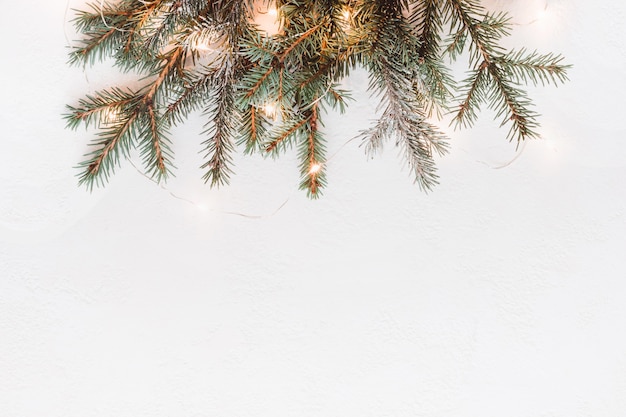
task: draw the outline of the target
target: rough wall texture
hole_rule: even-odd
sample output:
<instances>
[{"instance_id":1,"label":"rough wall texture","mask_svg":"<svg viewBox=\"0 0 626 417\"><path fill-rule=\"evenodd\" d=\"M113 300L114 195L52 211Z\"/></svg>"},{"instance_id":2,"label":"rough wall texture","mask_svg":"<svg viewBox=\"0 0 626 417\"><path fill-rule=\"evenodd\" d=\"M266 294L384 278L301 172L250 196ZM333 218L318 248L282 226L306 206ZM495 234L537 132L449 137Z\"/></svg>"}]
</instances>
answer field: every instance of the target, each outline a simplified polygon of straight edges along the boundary
<instances>
[{"instance_id":1,"label":"rough wall texture","mask_svg":"<svg viewBox=\"0 0 626 417\"><path fill-rule=\"evenodd\" d=\"M625 4L619 0L600 2L549 0L543 19L535 21L544 1L489 1L489 7L511 9L520 25L510 43L563 52L574 66L568 85L533 92L542 115L544 140L528 143L514 163L497 170L518 155L487 115L474 130L453 132L452 153L440 161L441 185L428 195L420 193L400 167L393 146L377 159L367 161L356 141L343 146L373 116L375 105L362 90L346 116L327 116L331 153L338 152L329 165L330 186L321 201L310 202L297 191L297 165L291 157L275 161L239 156L232 187L211 192L199 179L200 119L176 131L178 176L167 186L175 195L203 206L173 197L125 164L107 188L90 194L76 187L73 169L92 132L63 130L63 105L108 84L112 74L98 68L84 72L66 67L66 2L27 0L3 4L0 25L3 42L0 177L0 416L4 417L391 416L453 417L618 417L626 414L626 202L622 92L626 91ZM360 73L345 83L358 89L365 79ZM256 220L233 212L262 216Z\"/></svg>"}]
</instances>

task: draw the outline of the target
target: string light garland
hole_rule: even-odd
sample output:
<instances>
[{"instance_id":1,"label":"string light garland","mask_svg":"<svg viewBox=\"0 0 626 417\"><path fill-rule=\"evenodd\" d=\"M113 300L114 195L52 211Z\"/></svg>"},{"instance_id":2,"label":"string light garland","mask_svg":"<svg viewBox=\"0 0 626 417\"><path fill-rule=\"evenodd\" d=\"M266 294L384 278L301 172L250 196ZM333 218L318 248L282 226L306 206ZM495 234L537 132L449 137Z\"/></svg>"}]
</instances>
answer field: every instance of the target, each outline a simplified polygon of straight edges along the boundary
<instances>
[{"instance_id":1,"label":"string light garland","mask_svg":"<svg viewBox=\"0 0 626 417\"><path fill-rule=\"evenodd\" d=\"M427 190L438 182L433 155L447 153L447 138L429 119L435 115L451 112L458 127L472 126L481 107L493 108L504 125L509 125L508 140L520 142L537 137L538 117L522 85L557 85L566 80L567 67L559 54L506 50L499 45L502 38L509 35L512 24L506 13L488 13L477 0L372 0L279 1L121 0L114 4L99 0L90 11L79 12L73 23L84 37L69 55L73 65L88 65L112 56L120 70L138 72L144 84L138 89L115 87L84 98L67 109L67 127L96 126L99 131L92 150L80 164L79 182L90 188L104 184L123 159L129 159L134 148L139 150L146 176L160 183L173 173L170 128L183 122L192 111L202 110L207 120L203 147L206 157L204 179L213 186L226 185L233 171L232 154L239 145L247 153L260 153L275 156L296 147L300 161L300 187L315 199L326 184L326 139L323 133L323 115L330 109L343 112L351 99L349 92L340 89L340 81L358 66L369 71L369 90L380 99L380 118L358 136L369 153L376 153L388 140L400 147L419 187ZM468 58L468 76L456 83L444 62L462 57ZM262 27L259 21L261 14L276 20L274 28Z\"/></svg>"},{"instance_id":2,"label":"string light garland","mask_svg":"<svg viewBox=\"0 0 626 417\"><path fill-rule=\"evenodd\" d=\"M166 192L173 198L182 201L191 205L203 212L208 211L217 212L221 214L241 217L254 220L258 220L272 217L278 213L291 200L291 196L287 197L277 208L268 214L263 215L259 214L250 214L236 211L220 210L216 210L210 209L207 205L179 195L162 184L157 182L152 178L146 175L131 161L128 162L143 176L160 187L160 188Z\"/></svg>"}]
</instances>

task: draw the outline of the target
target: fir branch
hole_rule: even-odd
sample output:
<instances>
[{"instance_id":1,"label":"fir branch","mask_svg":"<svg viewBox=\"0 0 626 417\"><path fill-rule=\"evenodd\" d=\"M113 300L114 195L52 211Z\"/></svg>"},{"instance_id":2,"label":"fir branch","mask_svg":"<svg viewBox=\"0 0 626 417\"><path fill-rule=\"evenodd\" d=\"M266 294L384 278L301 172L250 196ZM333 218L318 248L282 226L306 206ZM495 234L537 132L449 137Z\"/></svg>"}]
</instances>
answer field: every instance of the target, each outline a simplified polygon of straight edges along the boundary
<instances>
[{"instance_id":1,"label":"fir branch","mask_svg":"<svg viewBox=\"0 0 626 417\"><path fill-rule=\"evenodd\" d=\"M162 118L170 124L181 124L188 114L204 107L211 89L217 69L210 69L210 71L197 75L193 76L188 73L184 73L183 77L183 86L174 92L175 94L169 102Z\"/></svg>"},{"instance_id":2,"label":"fir branch","mask_svg":"<svg viewBox=\"0 0 626 417\"><path fill-rule=\"evenodd\" d=\"M114 27L112 28L96 29L88 33L88 38L80 42L85 46L79 48L75 48L70 55L69 61L70 65L80 65L93 64L96 60L101 61L115 52L123 41L124 35Z\"/></svg>"},{"instance_id":3,"label":"fir branch","mask_svg":"<svg viewBox=\"0 0 626 417\"><path fill-rule=\"evenodd\" d=\"M151 2L125 1L115 7L109 4L89 4L94 12L81 12L74 21L75 27L80 31L86 34L87 38L80 42L85 46L75 49L70 55L70 64L92 64L96 60L102 60L107 57L116 57L116 64L123 68L128 69L132 68L140 62L136 59L150 50L140 51L133 46L136 33L141 29L150 16L164 0L156 0Z\"/></svg>"},{"instance_id":4,"label":"fir branch","mask_svg":"<svg viewBox=\"0 0 626 417\"><path fill-rule=\"evenodd\" d=\"M437 178L434 162L432 158L433 151L441 155L447 152L447 138L433 126L425 122L419 103L416 99L411 97L410 80L404 80L404 88L398 89L401 78L388 67L382 66L378 71L378 76L372 80L372 85L379 90L382 96L382 101L386 106L381 116L373 127L361 132L360 137L365 141L367 154L373 154L381 149L384 141L391 138L396 138L396 145L401 146L406 161L415 176L415 180L423 190L427 190L437 183ZM403 91L405 95L400 95L398 91Z\"/></svg>"},{"instance_id":5,"label":"fir branch","mask_svg":"<svg viewBox=\"0 0 626 417\"><path fill-rule=\"evenodd\" d=\"M115 166L119 164L119 157L120 153L128 156L133 138L138 133L136 123L137 113L133 113L119 123L100 132L101 139L93 142L91 146L98 146L98 149L86 155L91 157L78 166L84 170L79 176L79 185L85 184L88 189L92 189L94 184L102 186L112 172L113 173Z\"/></svg>"},{"instance_id":6,"label":"fir branch","mask_svg":"<svg viewBox=\"0 0 626 417\"><path fill-rule=\"evenodd\" d=\"M200 167L207 170L203 178L213 186L228 185L230 175L233 171L231 167L232 161L231 155L234 150L233 138L235 128L238 124L239 120L238 110L235 104L234 91L232 81L232 67L223 75L215 80L217 84L214 88L210 105L204 114L214 114L204 133L208 135L208 139L203 142L207 162Z\"/></svg>"},{"instance_id":7,"label":"fir branch","mask_svg":"<svg viewBox=\"0 0 626 417\"><path fill-rule=\"evenodd\" d=\"M414 83L416 91L423 102L424 113L430 118L435 112L439 119L443 112L449 109L449 101L454 95L454 91L456 88L456 84L450 73L449 69L442 65L440 61L433 59L425 58L423 63L419 66Z\"/></svg>"},{"instance_id":8,"label":"fir branch","mask_svg":"<svg viewBox=\"0 0 626 417\"><path fill-rule=\"evenodd\" d=\"M487 13L479 0L276 0L281 16L281 32L271 37L254 25L255 0L118 0L116 4L95 2L89 5L91 12L79 12L73 24L84 37L70 53L70 64L84 64L111 58L122 71L135 70L144 85L136 91L119 88L107 89L79 100L76 106L67 106L67 128L95 125L100 131L91 145L96 148L82 161L79 182L89 188L104 183L119 164L120 156L128 157L132 148L137 146L147 173L159 181L171 174L173 154L167 130L201 108L208 119L204 132L205 180L215 186L228 183L236 144L244 147L244 153L259 152L275 155L292 145L297 146L302 180L300 184L313 199L319 195L326 181L323 168L325 143L320 114L328 106L343 113L350 95L339 88L340 81L359 65L369 72L369 92L380 99L378 120L360 135L369 154L379 150L385 141L394 140L420 187L428 190L437 180L433 155L446 153L446 137L426 118L449 109L453 96L458 95L454 120L458 126L472 126L484 104L495 111L496 118L511 126L507 138L520 140L537 135L537 114L522 84L558 85L568 79L561 55L516 50L507 52L499 43L510 31L509 17L504 13ZM458 88L443 57L454 60L467 50L470 70ZM275 120L262 110L267 105L275 105L281 116Z\"/></svg>"},{"instance_id":9,"label":"fir branch","mask_svg":"<svg viewBox=\"0 0 626 417\"><path fill-rule=\"evenodd\" d=\"M249 106L249 113L250 121L249 125L250 127L250 131L249 135L247 135L249 139L246 140L247 145L246 147L247 149L251 147L251 144L257 144L259 137L259 133L260 128L257 124L257 120L259 119L256 115L256 108L253 106Z\"/></svg>"},{"instance_id":10,"label":"fir branch","mask_svg":"<svg viewBox=\"0 0 626 417\"><path fill-rule=\"evenodd\" d=\"M164 90L167 85L168 80L175 79L178 74L182 72L182 62L184 55L184 49L179 46L170 51L164 58L165 64L161 67L157 78L155 79L145 95L143 100L148 105L153 106L159 92L159 91Z\"/></svg>"},{"instance_id":11,"label":"fir branch","mask_svg":"<svg viewBox=\"0 0 626 417\"><path fill-rule=\"evenodd\" d=\"M545 54L540 54L536 51L529 53L524 49L517 51L511 51L506 55L496 59L494 63L505 71L507 76L511 77L511 80L518 84L531 82L535 85L541 84L542 85L553 84L556 86L568 80L566 73L571 66L561 64L564 58L560 55L551 53Z\"/></svg>"},{"instance_id":12,"label":"fir branch","mask_svg":"<svg viewBox=\"0 0 626 417\"><path fill-rule=\"evenodd\" d=\"M277 58L280 63L284 63L286 59L289 55L298 45L306 40L313 35L316 31L324 26L328 21L323 21L318 24L305 31L304 33L298 34L296 38L289 45Z\"/></svg>"},{"instance_id":13,"label":"fir branch","mask_svg":"<svg viewBox=\"0 0 626 417\"><path fill-rule=\"evenodd\" d=\"M92 144L101 148L91 153L91 158L79 166L84 169L80 177L79 184L85 184L91 189L94 184L100 185L104 183L119 162L120 150L127 158L134 139L144 138L143 142L151 143L154 149L144 155L154 152L154 157L145 157L145 162L151 164L146 167L159 178L167 176L166 161L161 138L156 126L156 117L154 112L155 96L175 68L179 65L182 52L182 48L177 48L170 53L161 69L159 76L154 80L151 86L146 88L133 97L124 96L127 104L133 104L119 117L122 121L106 129L102 134L102 139ZM75 112L73 118L84 117L87 124L94 112L84 115L86 113ZM113 96L119 93L119 89L113 91ZM148 126L144 121L147 113ZM110 105L108 109L113 109L116 105ZM69 123L77 123L70 118ZM145 140L146 136L152 140Z\"/></svg>"},{"instance_id":14,"label":"fir branch","mask_svg":"<svg viewBox=\"0 0 626 417\"><path fill-rule=\"evenodd\" d=\"M265 147L265 152L271 153L276 153L279 148L279 145L283 145L286 140L291 137L295 135L310 121L305 117L299 120L295 119L291 119L288 123L285 123L280 131L276 134L272 135L273 138L269 142Z\"/></svg>"},{"instance_id":15,"label":"fir branch","mask_svg":"<svg viewBox=\"0 0 626 417\"><path fill-rule=\"evenodd\" d=\"M420 43L419 56L424 59L433 60L438 60L440 55L441 33L443 30L443 21L439 6L441 0L423 0L414 3L415 7L411 13L409 20L414 27L420 38Z\"/></svg>"},{"instance_id":16,"label":"fir branch","mask_svg":"<svg viewBox=\"0 0 626 417\"><path fill-rule=\"evenodd\" d=\"M324 96L326 102L330 104L333 110L338 110L341 114L345 113L347 106L347 101L352 99L352 98L347 91L336 89L337 85L334 84L329 87L327 92Z\"/></svg>"},{"instance_id":17,"label":"fir branch","mask_svg":"<svg viewBox=\"0 0 626 417\"><path fill-rule=\"evenodd\" d=\"M502 75L500 69L494 64L489 65L489 74L493 76L491 81L495 87L492 90L489 96L489 106L497 111L496 118L502 117L502 121L501 126L509 122L513 122L507 137L512 141L515 137L518 142L529 137L537 137L536 129L539 125L537 121L538 114L530 110L532 104L524 91L515 86Z\"/></svg>"},{"instance_id":18,"label":"fir branch","mask_svg":"<svg viewBox=\"0 0 626 417\"><path fill-rule=\"evenodd\" d=\"M141 123L148 126L142 130L139 143L144 165L147 169L147 174L158 182L168 177L172 173L168 167L172 166L171 161L172 153L169 145L169 141L166 137L160 124L160 119L152 106L148 106L145 113L141 115L146 117L148 121Z\"/></svg>"},{"instance_id":19,"label":"fir branch","mask_svg":"<svg viewBox=\"0 0 626 417\"><path fill-rule=\"evenodd\" d=\"M240 109L237 105L237 84L241 77L241 71L245 65L239 52L240 39L250 33L248 21L251 15L250 2L232 1L220 2L221 9L216 8L217 3L213 2L209 3L208 12L216 23L224 25L224 33L225 39L224 52L225 56L220 70L215 72L213 79L213 93L205 114L212 114L212 118L208 124L205 132L209 137L203 143L207 161L202 167L207 170L203 178L213 186L219 186L229 183L229 175L233 172L231 167L235 133L241 122L241 116Z\"/></svg>"},{"instance_id":20,"label":"fir branch","mask_svg":"<svg viewBox=\"0 0 626 417\"><path fill-rule=\"evenodd\" d=\"M237 144L245 146L243 153L250 154L256 151L262 151L264 148L263 144L264 140L268 134L269 119L262 114L255 106L250 105L242 112L241 116L240 135Z\"/></svg>"},{"instance_id":21,"label":"fir branch","mask_svg":"<svg viewBox=\"0 0 626 417\"><path fill-rule=\"evenodd\" d=\"M150 33L147 33L143 41L142 49L147 50L157 51L167 46L171 38L176 36L179 30L187 25L193 25L200 17L200 13L206 6L204 2L185 0L180 0L162 4L167 9L159 14L159 18L155 25L150 28Z\"/></svg>"},{"instance_id":22,"label":"fir branch","mask_svg":"<svg viewBox=\"0 0 626 417\"><path fill-rule=\"evenodd\" d=\"M123 24L133 13L132 9L125 9L121 8L117 9L112 9L105 2L104 7L101 9L93 3L89 5L95 12L78 11L76 16L72 21L76 30L81 33L88 33L93 31L104 24L110 27L121 27Z\"/></svg>"},{"instance_id":23,"label":"fir branch","mask_svg":"<svg viewBox=\"0 0 626 417\"><path fill-rule=\"evenodd\" d=\"M518 142L527 138L536 137L537 120L538 114L529 109L532 105L524 90L515 85L516 81L528 79L554 82L564 75L565 68L558 65L558 57L533 55L524 58L523 52L504 55L503 50L496 42L503 36L508 35L508 17L504 14L493 15L485 14L482 21L472 15L483 11L479 4L472 0L445 0L447 9L452 12L451 23L460 27L459 31L466 31L471 38L470 55L470 64L475 66L474 76L468 79L469 83L465 84L464 99L457 109L454 121L458 124L471 125L476 117L476 111L486 99L490 107L497 111L496 117L503 117L502 125L512 122L508 137L511 141L515 137ZM547 64L544 69L541 64Z\"/></svg>"},{"instance_id":24,"label":"fir branch","mask_svg":"<svg viewBox=\"0 0 626 417\"><path fill-rule=\"evenodd\" d=\"M463 96L465 97L463 101L459 103L453 121L464 127L471 127L476 120L478 116L477 110L479 109L479 104L485 101L489 84L488 74L486 70L486 66L483 65L476 70L471 71L469 77L464 80L462 89L464 90Z\"/></svg>"},{"instance_id":25,"label":"fir branch","mask_svg":"<svg viewBox=\"0 0 626 417\"><path fill-rule=\"evenodd\" d=\"M504 13L493 15L487 14L477 0L444 0L443 12L452 27L459 28L453 36L457 45L448 49L457 53L461 53L465 45L465 36L469 36L471 40L469 48L470 56L470 65L474 66L483 59L490 63L492 57L502 54L503 49L497 42L503 36L508 35L510 26L508 16Z\"/></svg>"},{"instance_id":26,"label":"fir branch","mask_svg":"<svg viewBox=\"0 0 626 417\"><path fill-rule=\"evenodd\" d=\"M307 195L311 198L318 198L321 194L321 190L326 184L326 176L325 169L323 164L324 160L325 149L323 136L319 134L318 127L318 106L313 104L306 119L306 126L303 143L300 146L300 152L299 152L301 176L300 189L307 189Z\"/></svg>"},{"instance_id":27,"label":"fir branch","mask_svg":"<svg viewBox=\"0 0 626 417\"><path fill-rule=\"evenodd\" d=\"M435 111L440 117L443 110L447 110L449 100L453 95L455 84L449 70L441 61L441 49L443 26L443 15L440 9L442 0L425 0L416 3L409 19L419 37L419 58L421 62L415 75L415 85L419 95L423 99L425 112L430 118Z\"/></svg>"},{"instance_id":28,"label":"fir branch","mask_svg":"<svg viewBox=\"0 0 626 417\"><path fill-rule=\"evenodd\" d=\"M142 30L162 3L162 0L156 0L151 2L144 2L141 8L136 9L134 14L131 17L132 25L127 29L125 46L122 51L123 55L131 56L136 52L137 48L133 46L133 42L140 43L142 41L136 42L136 37L139 37L138 32Z\"/></svg>"},{"instance_id":29,"label":"fir branch","mask_svg":"<svg viewBox=\"0 0 626 417\"><path fill-rule=\"evenodd\" d=\"M361 132L360 136L366 145L366 150L370 155L380 150L385 139L396 138L396 144L402 148L405 159L414 174L415 180L423 189L427 189L438 182L432 158L433 151L443 155L447 150L446 137L424 121L423 105L413 86L412 75L420 61L406 53L389 53L389 48L400 48L405 45L418 45L415 35L406 24L402 13L404 5L400 2L385 2L381 1L373 12L377 17L371 39L370 56L370 81L369 90L381 97L380 107L384 110L374 126Z\"/></svg>"},{"instance_id":30,"label":"fir branch","mask_svg":"<svg viewBox=\"0 0 626 417\"><path fill-rule=\"evenodd\" d=\"M104 125L110 122L111 116L117 112L124 113L127 108L136 104L138 93L130 90L126 91L119 88L111 88L113 89L97 92L95 96L87 95L85 99L80 99L78 103L78 107L68 105L66 108L69 112L65 114L66 124L68 128L75 129L82 123L88 128L92 123L98 125Z\"/></svg>"},{"instance_id":31,"label":"fir branch","mask_svg":"<svg viewBox=\"0 0 626 417\"><path fill-rule=\"evenodd\" d=\"M245 97L249 99L259 92L264 83L268 78L274 71L276 69L272 66L270 66L265 70L257 73L260 75L255 80L251 75L250 79L255 81L253 86L246 92Z\"/></svg>"}]
</instances>

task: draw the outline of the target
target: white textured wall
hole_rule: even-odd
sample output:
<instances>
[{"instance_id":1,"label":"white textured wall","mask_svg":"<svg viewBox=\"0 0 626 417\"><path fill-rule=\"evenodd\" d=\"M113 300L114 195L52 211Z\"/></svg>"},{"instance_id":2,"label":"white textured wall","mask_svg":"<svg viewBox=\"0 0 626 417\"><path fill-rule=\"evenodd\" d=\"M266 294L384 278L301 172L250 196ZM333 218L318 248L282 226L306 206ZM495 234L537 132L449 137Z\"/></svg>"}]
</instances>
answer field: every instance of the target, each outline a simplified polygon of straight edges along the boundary
<instances>
[{"instance_id":1,"label":"white textured wall","mask_svg":"<svg viewBox=\"0 0 626 417\"><path fill-rule=\"evenodd\" d=\"M623 96L626 91L625 4L620 0L598 2L550 0L544 19L517 28L511 44L564 53L575 66L565 87L532 90L543 119L543 140L527 143L520 157L504 169L494 169L517 155L488 116L473 130L453 132L452 153L440 161L441 185L428 195L417 191L390 145L378 159L366 160L356 141L340 149L372 116L375 105L362 91L346 116L327 116L330 153L340 150L329 165L329 187L321 201L309 201L297 190L298 174L293 156L274 161L253 157L237 157L237 175L229 188L213 192L201 183L199 161L201 119L175 131L178 175L167 187L177 195L205 205L206 211L168 194L125 164L107 188L90 194L76 187L74 168L93 132L64 130L61 112L84 93L104 87L114 76L101 66L86 72L66 67L66 30L73 39L64 1L3 1L0 28L3 41L0 92L0 417L240 417L321 416L526 417L620 417L626 414L626 155ZM515 10L517 23L531 23L542 8L543 0L489 1L489 6ZM364 83L360 74L345 83L356 88ZM264 216L259 219L244 218L229 211ZM82 1L72 0L68 7L81 7Z\"/></svg>"}]
</instances>

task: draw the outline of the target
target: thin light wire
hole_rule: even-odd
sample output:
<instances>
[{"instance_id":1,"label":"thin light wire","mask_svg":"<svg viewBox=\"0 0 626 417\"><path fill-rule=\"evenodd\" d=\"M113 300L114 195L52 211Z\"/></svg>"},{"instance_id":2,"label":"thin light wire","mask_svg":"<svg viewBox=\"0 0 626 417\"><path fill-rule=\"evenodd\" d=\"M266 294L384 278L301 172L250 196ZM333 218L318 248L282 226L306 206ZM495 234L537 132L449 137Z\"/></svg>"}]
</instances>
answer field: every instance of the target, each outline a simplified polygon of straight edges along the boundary
<instances>
[{"instance_id":1,"label":"thin light wire","mask_svg":"<svg viewBox=\"0 0 626 417\"><path fill-rule=\"evenodd\" d=\"M292 198L293 194L296 190L294 189L289 195L275 210L268 214L264 215L251 214L234 211L230 211L216 210L208 208L206 210L222 214L231 215L257 220L272 217L284 208ZM164 185L155 180L151 177L147 175L141 170L137 166L133 161L129 159L129 163L133 166L138 173L153 183L166 192L172 197L185 202L199 208L203 206L202 204L188 198L178 195ZM356 136L343 143L325 162L319 163L320 167L324 167L342 151L345 146L359 138Z\"/></svg>"},{"instance_id":2,"label":"thin light wire","mask_svg":"<svg viewBox=\"0 0 626 417\"><path fill-rule=\"evenodd\" d=\"M517 154L511 160L503 164L499 165L495 165L495 166L490 164L485 161L479 160L475 161L477 162L495 170L504 168L509 166L513 164L517 159L521 157L523 153L527 143L527 140L523 140L521 148Z\"/></svg>"},{"instance_id":3,"label":"thin light wire","mask_svg":"<svg viewBox=\"0 0 626 417\"><path fill-rule=\"evenodd\" d=\"M67 0L64 14L63 29L64 34L66 41L67 46L68 48L72 48L72 42L71 42L67 33L67 29L66 26L68 21L67 18L70 7L70 1L72 0ZM90 79L89 81L88 75L86 71L83 71L83 74L88 85L89 83L90 85Z\"/></svg>"},{"instance_id":4,"label":"thin light wire","mask_svg":"<svg viewBox=\"0 0 626 417\"><path fill-rule=\"evenodd\" d=\"M532 24L540 20L541 20L542 16L541 15L528 22L524 23L512 23L512 25L517 26L527 26ZM544 0L544 6L542 10L542 14L546 12L548 8L549 0Z\"/></svg>"},{"instance_id":5,"label":"thin light wire","mask_svg":"<svg viewBox=\"0 0 626 417\"><path fill-rule=\"evenodd\" d=\"M108 29L113 29L120 32L128 32L131 30L126 30L115 27L108 25L104 16L104 6L105 0L100 0L100 6L99 11L101 19L105 27L110 28ZM141 3L145 5L147 3L144 1L139 0Z\"/></svg>"},{"instance_id":6,"label":"thin light wire","mask_svg":"<svg viewBox=\"0 0 626 417\"><path fill-rule=\"evenodd\" d=\"M327 88L322 95L321 95L316 99L308 105L306 107L307 109L313 106L323 99L330 90L332 87L333 83L329 83L328 87Z\"/></svg>"},{"instance_id":7,"label":"thin light wire","mask_svg":"<svg viewBox=\"0 0 626 417\"><path fill-rule=\"evenodd\" d=\"M63 23L63 30L66 41L67 48L71 47L71 42L67 33L67 28L66 30L68 11L69 13L70 0L67 0L64 14Z\"/></svg>"},{"instance_id":8,"label":"thin light wire","mask_svg":"<svg viewBox=\"0 0 626 417\"><path fill-rule=\"evenodd\" d=\"M238 216L251 219L260 219L273 217L276 214L288 203L291 197L291 194L286 200L271 213L267 215L250 215L242 213L237 212L225 211L220 211L220 213L225 214Z\"/></svg>"},{"instance_id":9,"label":"thin light wire","mask_svg":"<svg viewBox=\"0 0 626 417\"><path fill-rule=\"evenodd\" d=\"M326 159L326 161L320 164L322 167L329 163L331 160L335 158L340 151L350 143L355 140L359 138L359 136L355 136L347 141L336 150L330 157Z\"/></svg>"},{"instance_id":10,"label":"thin light wire","mask_svg":"<svg viewBox=\"0 0 626 417\"><path fill-rule=\"evenodd\" d=\"M477 160L476 162L480 163L490 168L495 170L502 169L508 167L514 163L517 159L521 157L525 149L527 142L525 139L522 143L521 148L512 159L505 163L500 165L492 165L486 162L487 161ZM527 26L539 21L542 17L538 17L526 23L515 23L512 25L519 26ZM544 0L544 6L542 10L543 14L548 10L549 0Z\"/></svg>"},{"instance_id":11,"label":"thin light wire","mask_svg":"<svg viewBox=\"0 0 626 417\"><path fill-rule=\"evenodd\" d=\"M241 212L217 210L209 208L205 210L223 214L237 216L245 218L257 220L272 217L285 207L290 200L293 193L293 191L275 210L270 213L265 215L249 214ZM203 204L197 202L188 198L178 195L161 183L155 180L141 171L133 161L129 159L129 163L133 166L138 173L153 183L166 192L172 197L185 202L199 208L203 207Z\"/></svg>"}]
</instances>

